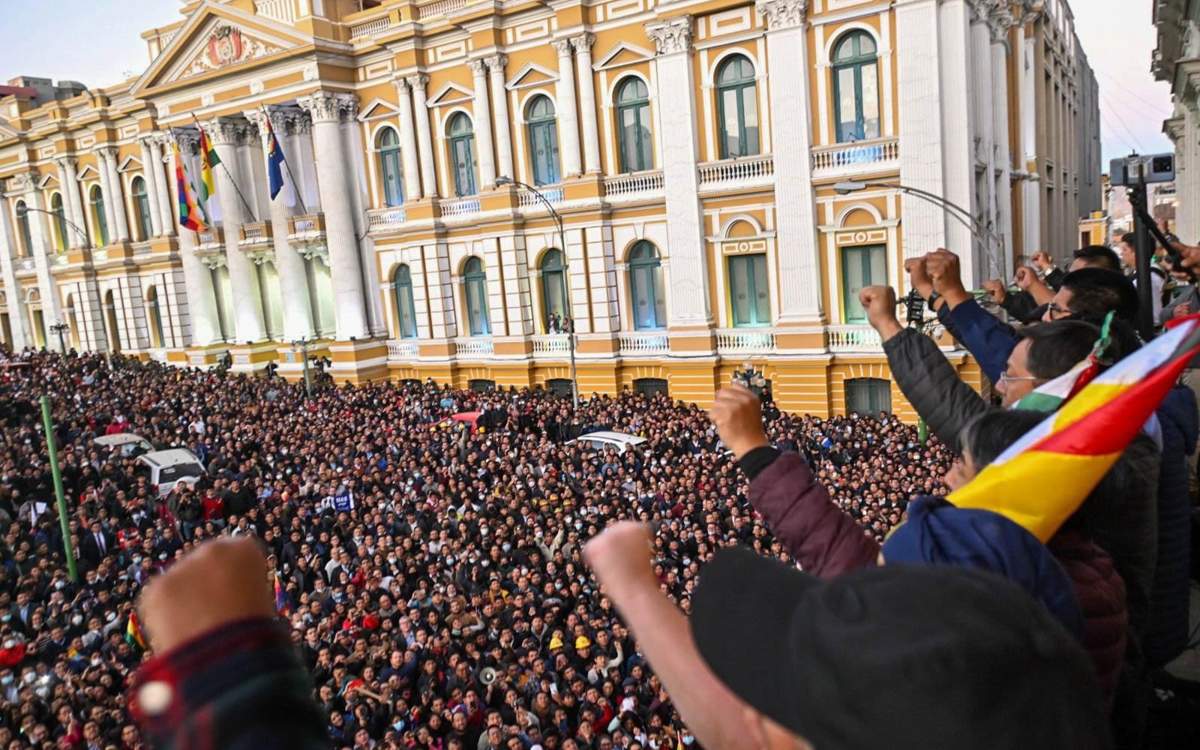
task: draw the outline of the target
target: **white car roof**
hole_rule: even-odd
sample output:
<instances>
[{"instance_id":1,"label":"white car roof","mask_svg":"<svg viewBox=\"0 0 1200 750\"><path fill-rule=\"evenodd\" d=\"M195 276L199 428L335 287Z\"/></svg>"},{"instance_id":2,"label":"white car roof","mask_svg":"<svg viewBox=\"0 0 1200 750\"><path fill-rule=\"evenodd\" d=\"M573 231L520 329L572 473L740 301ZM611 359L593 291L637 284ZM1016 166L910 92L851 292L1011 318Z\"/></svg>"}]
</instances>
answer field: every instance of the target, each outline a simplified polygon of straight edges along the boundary
<instances>
[{"instance_id":1,"label":"white car roof","mask_svg":"<svg viewBox=\"0 0 1200 750\"><path fill-rule=\"evenodd\" d=\"M589 440L612 443L615 444L638 445L646 442L646 438L613 431L599 431L585 434L573 441Z\"/></svg>"},{"instance_id":2,"label":"white car roof","mask_svg":"<svg viewBox=\"0 0 1200 750\"><path fill-rule=\"evenodd\" d=\"M142 455L138 460L162 467L167 467L185 464L199 464L200 460L194 453L187 449L175 448L166 450L150 452Z\"/></svg>"},{"instance_id":3,"label":"white car roof","mask_svg":"<svg viewBox=\"0 0 1200 750\"><path fill-rule=\"evenodd\" d=\"M132 433L116 433L118 434L106 435L98 437L94 440L95 444L105 447L116 447L134 443L147 442L142 436Z\"/></svg>"}]
</instances>

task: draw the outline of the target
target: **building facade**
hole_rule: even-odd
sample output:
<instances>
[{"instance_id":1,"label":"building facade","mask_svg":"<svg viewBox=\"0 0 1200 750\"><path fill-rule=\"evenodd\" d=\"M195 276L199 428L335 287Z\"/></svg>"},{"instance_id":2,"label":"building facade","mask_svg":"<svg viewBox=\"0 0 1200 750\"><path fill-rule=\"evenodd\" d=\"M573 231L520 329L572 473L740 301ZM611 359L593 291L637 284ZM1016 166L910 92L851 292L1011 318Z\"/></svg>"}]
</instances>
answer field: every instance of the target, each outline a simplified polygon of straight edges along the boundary
<instances>
[{"instance_id":1,"label":"building facade","mask_svg":"<svg viewBox=\"0 0 1200 750\"><path fill-rule=\"evenodd\" d=\"M988 0L549 0L187 0L178 23L144 33L151 61L140 77L104 90L23 77L0 89L0 240L3 336L11 344L127 352L177 364L210 365L228 350L236 370L252 371L276 360L285 375L299 375L299 346L330 356L337 379L432 378L464 386L537 385L563 389L569 377L566 319L573 321L581 392L668 388L670 395L704 404L744 361L763 368L784 407L817 414L890 406L907 414L856 296L869 283L904 287L903 259L943 246L957 250L970 280L1009 275L1023 254L1073 249L1078 218L1088 215L1091 136L1080 137L1094 85L1063 2ZM215 226L199 233L179 228L177 172L198 186L201 129L220 160L207 210ZM287 159L283 190L271 200L266 153L272 131ZM965 352L946 349L970 382L980 376ZM943 197L963 210L959 217L913 190Z\"/></svg>"},{"instance_id":2,"label":"building facade","mask_svg":"<svg viewBox=\"0 0 1200 750\"><path fill-rule=\"evenodd\" d=\"M1182 0L1154 0L1153 17L1157 32L1158 42L1152 61L1152 70L1156 78L1170 83L1173 106L1172 117L1164 122L1164 131L1174 143L1176 159L1176 181L1174 185L1175 213L1174 231L1184 242L1193 243L1200 239L1200 208L1195 204L1200 195L1200 5Z\"/></svg>"}]
</instances>

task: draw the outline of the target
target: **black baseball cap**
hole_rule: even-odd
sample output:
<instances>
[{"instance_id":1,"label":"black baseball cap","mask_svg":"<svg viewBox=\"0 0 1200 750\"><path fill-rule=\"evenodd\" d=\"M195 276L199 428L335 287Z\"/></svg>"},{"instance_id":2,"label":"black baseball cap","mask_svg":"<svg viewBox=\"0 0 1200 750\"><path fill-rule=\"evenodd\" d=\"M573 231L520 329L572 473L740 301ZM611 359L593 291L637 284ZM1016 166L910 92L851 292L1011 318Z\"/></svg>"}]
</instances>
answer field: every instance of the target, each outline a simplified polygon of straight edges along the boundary
<instances>
[{"instance_id":1,"label":"black baseball cap","mask_svg":"<svg viewBox=\"0 0 1200 750\"><path fill-rule=\"evenodd\" d=\"M717 676L747 704L820 750L920 749L1091 750L1111 747L1106 713L1092 663L1074 638L1037 602L1011 582L988 572L951 566L894 565L858 570L826 582L740 547L720 551L703 570L692 602L691 625L700 654Z\"/></svg>"}]
</instances>

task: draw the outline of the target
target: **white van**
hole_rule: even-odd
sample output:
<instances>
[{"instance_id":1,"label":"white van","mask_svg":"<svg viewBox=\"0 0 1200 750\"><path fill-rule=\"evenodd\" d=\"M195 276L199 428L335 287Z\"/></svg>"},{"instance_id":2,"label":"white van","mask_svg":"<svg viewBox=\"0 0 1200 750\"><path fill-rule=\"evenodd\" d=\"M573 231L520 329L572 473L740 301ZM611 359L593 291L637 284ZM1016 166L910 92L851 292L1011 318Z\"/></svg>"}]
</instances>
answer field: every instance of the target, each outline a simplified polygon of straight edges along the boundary
<instances>
[{"instance_id":1,"label":"white van","mask_svg":"<svg viewBox=\"0 0 1200 750\"><path fill-rule=\"evenodd\" d=\"M93 444L108 448L123 458L133 457L156 450L154 445L144 438L134 433L117 433L96 438Z\"/></svg>"},{"instance_id":2,"label":"white van","mask_svg":"<svg viewBox=\"0 0 1200 750\"><path fill-rule=\"evenodd\" d=\"M207 473L200 459L191 450L179 448L149 452L138 457L139 471L147 474L149 483L156 487L159 498L168 495L177 484L194 484Z\"/></svg>"},{"instance_id":3,"label":"white van","mask_svg":"<svg viewBox=\"0 0 1200 750\"><path fill-rule=\"evenodd\" d=\"M603 450L607 448L615 448L619 453L624 453L628 450L637 448L647 442L646 438L618 432L606 431L600 431L586 434L567 442L568 445L578 444L593 450Z\"/></svg>"}]
</instances>

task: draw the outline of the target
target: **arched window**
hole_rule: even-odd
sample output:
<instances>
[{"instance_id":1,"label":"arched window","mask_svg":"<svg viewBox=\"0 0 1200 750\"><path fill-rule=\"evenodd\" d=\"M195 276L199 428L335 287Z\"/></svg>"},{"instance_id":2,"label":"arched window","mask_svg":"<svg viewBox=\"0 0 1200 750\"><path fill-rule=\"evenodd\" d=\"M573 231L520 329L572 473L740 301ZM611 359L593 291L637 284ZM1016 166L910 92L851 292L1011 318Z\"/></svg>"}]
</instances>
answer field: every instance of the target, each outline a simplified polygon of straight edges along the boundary
<instances>
[{"instance_id":1,"label":"arched window","mask_svg":"<svg viewBox=\"0 0 1200 750\"><path fill-rule=\"evenodd\" d=\"M381 130L378 135L376 141L379 159L381 178L383 185L385 206L397 206L402 205L404 199L402 174L400 156L399 138L395 129L389 127Z\"/></svg>"},{"instance_id":2,"label":"arched window","mask_svg":"<svg viewBox=\"0 0 1200 750\"><path fill-rule=\"evenodd\" d=\"M477 194L475 171L474 138L471 121L468 116L460 112L452 117L448 125L448 132L451 160L453 165L456 196L468 196Z\"/></svg>"},{"instance_id":3,"label":"arched window","mask_svg":"<svg viewBox=\"0 0 1200 750\"><path fill-rule=\"evenodd\" d=\"M654 245L645 240L637 243L630 253L629 262L629 271L634 327L639 330L661 329L666 327L667 321L665 302L665 289L660 258L657 250Z\"/></svg>"},{"instance_id":4,"label":"arched window","mask_svg":"<svg viewBox=\"0 0 1200 750\"><path fill-rule=\"evenodd\" d=\"M16 220L21 241L21 256L26 257L33 255L33 245L28 208L24 201L18 201L15 206Z\"/></svg>"},{"instance_id":5,"label":"arched window","mask_svg":"<svg viewBox=\"0 0 1200 750\"><path fill-rule=\"evenodd\" d=\"M877 378L856 378L845 380L845 395L847 412L866 415L884 412L891 413L891 390L889 381Z\"/></svg>"},{"instance_id":6,"label":"arched window","mask_svg":"<svg viewBox=\"0 0 1200 750\"><path fill-rule=\"evenodd\" d=\"M628 77L616 91L616 99L620 161L620 168L623 173L653 169L653 153L651 139L649 96L648 87L639 77Z\"/></svg>"},{"instance_id":7,"label":"arched window","mask_svg":"<svg viewBox=\"0 0 1200 750\"><path fill-rule=\"evenodd\" d=\"M482 263L479 258L471 257L464 266L464 291L470 336L485 336L491 334L488 304L487 279Z\"/></svg>"},{"instance_id":8,"label":"arched window","mask_svg":"<svg viewBox=\"0 0 1200 750\"><path fill-rule=\"evenodd\" d=\"M543 306L543 320L546 332L553 333L565 332L566 314L566 277L562 253L557 249L551 249L544 254L539 267L541 279L541 287Z\"/></svg>"},{"instance_id":9,"label":"arched window","mask_svg":"<svg viewBox=\"0 0 1200 750\"><path fill-rule=\"evenodd\" d=\"M843 37L836 45L833 58L833 92L837 119L836 134L837 142L851 142L880 137L880 132L877 46L871 35L862 31L854 31Z\"/></svg>"},{"instance_id":10,"label":"arched window","mask_svg":"<svg viewBox=\"0 0 1200 750\"><path fill-rule=\"evenodd\" d=\"M558 144L554 106L548 96L538 96L531 100L526 109L526 119L533 172L534 184L538 186L557 183L560 179Z\"/></svg>"},{"instance_id":11,"label":"arched window","mask_svg":"<svg viewBox=\"0 0 1200 750\"><path fill-rule=\"evenodd\" d=\"M133 199L138 231L138 241L149 241L152 234L152 227L150 213L150 207L144 178L136 175L131 182L131 191Z\"/></svg>"},{"instance_id":12,"label":"arched window","mask_svg":"<svg viewBox=\"0 0 1200 750\"><path fill-rule=\"evenodd\" d=\"M754 69L749 59L741 55L735 55L726 59L717 70L718 115L720 126L720 158L731 158L759 154L759 123L757 99L757 89Z\"/></svg>"},{"instance_id":13,"label":"arched window","mask_svg":"<svg viewBox=\"0 0 1200 750\"><path fill-rule=\"evenodd\" d=\"M66 221L62 195L59 193L54 193L51 198L50 204L56 236L56 246L60 252L65 251L68 246L67 226Z\"/></svg>"},{"instance_id":14,"label":"arched window","mask_svg":"<svg viewBox=\"0 0 1200 750\"><path fill-rule=\"evenodd\" d=\"M770 324L770 306L769 287L765 253L729 256L727 263L731 313L733 325L737 327L766 326Z\"/></svg>"},{"instance_id":15,"label":"arched window","mask_svg":"<svg viewBox=\"0 0 1200 750\"><path fill-rule=\"evenodd\" d=\"M393 283L399 326L399 334L401 338L415 338L417 334L416 314L410 266L402 265L394 272Z\"/></svg>"},{"instance_id":16,"label":"arched window","mask_svg":"<svg viewBox=\"0 0 1200 750\"><path fill-rule=\"evenodd\" d=\"M150 286L146 295L146 308L149 321L151 344L153 348L160 348L165 346L164 330L158 298L157 290L155 286Z\"/></svg>"},{"instance_id":17,"label":"arched window","mask_svg":"<svg viewBox=\"0 0 1200 750\"><path fill-rule=\"evenodd\" d=\"M94 185L89 193L89 201L91 209L95 236L99 241L101 247L109 245L109 238L107 224L105 214L105 207L102 189L99 185Z\"/></svg>"}]
</instances>

